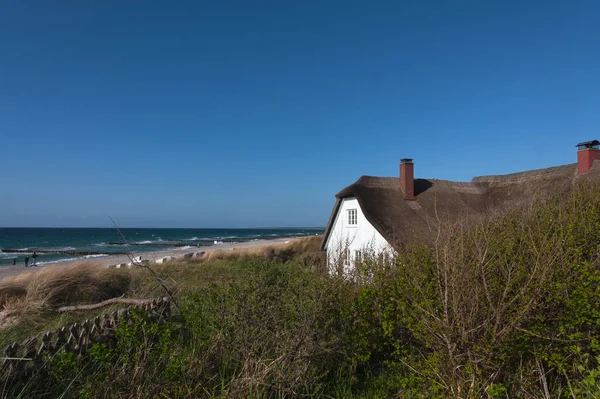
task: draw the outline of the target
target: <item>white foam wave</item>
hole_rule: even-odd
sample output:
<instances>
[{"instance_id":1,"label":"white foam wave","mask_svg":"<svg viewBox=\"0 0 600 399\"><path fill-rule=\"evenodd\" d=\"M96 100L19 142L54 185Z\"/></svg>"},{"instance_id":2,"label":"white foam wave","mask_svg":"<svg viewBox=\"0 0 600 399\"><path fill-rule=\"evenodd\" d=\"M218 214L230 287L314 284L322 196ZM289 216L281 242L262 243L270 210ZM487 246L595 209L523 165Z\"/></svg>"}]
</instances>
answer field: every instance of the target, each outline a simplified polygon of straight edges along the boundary
<instances>
[{"instance_id":1,"label":"white foam wave","mask_svg":"<svg viewBox=\"0 0 600 399\"><path fill-rule=\"evenodd\" d=\"M150 241L143 241L139 242L136 242L136 244L151 244L154 242Z\"/></svg>"},{"instance_id":2,"label":"white foam wave","mask_svg":"<svg viewBox=\"0 0 600 399\"><path fill-rule=\"evenodd\" d=\"M222 241L217 241L215 240L213 244L215 245L219 245L225 243Z\"/></svg>"},{"instance_id":3,"label":"white foam wave","mask_svg":"<svg viewBox=\"0 0 600 399\"><path fill-rule=\"evenodd\" d=\"M179 249L184 250L194 248L193 246L182 246L184 247L180 247Z\"/></svg>"},{"instance_id":4,"label":"white foam wave","mask_svg":"<svg viewBox=\"0 0 600 399\"><path fill-rule=\"evenodd\" d=\"M42 265L59 263L66 262L75 261L83 258L65 258L67 259L62 259L58 260L41 262L37 262L36 265L40 266Z\"/></svg>"},{"instance_id":5,"label":"white foam wave","mask_svg":"<svg viewBox=\"0 0 600 399\"><path fill-rule=\"evenodd\" d=\"M201 240L197 237L195 236L193 237L186 240L187 241L196 241Z\"/></svg>"},{"instance_id":6,"label":"white foam wave","mask_svg":"<svg viewBox=\"0 0 600 399\"><path fill-rule=\"evenodd\" d=\"M82 257L68 258L50 261L41 262L37 262L37 265L43 265L60 263L69 262L75 261L83 259L89 259L103 257L110 256L107 254L96 254L94 255L87 255Z\"/></svg>"},{"instance_id":7,"label":"white foam wave","mask_svg":"<svg viewBox=\"0 0 600 399\"><path fill-rule=\"evenodd\" d=\"M97 258L109 256L109 254L91 254L93 255L88 255L84 256L84 258L89 259L93 258Z\"/></svg>"}]
</instances>

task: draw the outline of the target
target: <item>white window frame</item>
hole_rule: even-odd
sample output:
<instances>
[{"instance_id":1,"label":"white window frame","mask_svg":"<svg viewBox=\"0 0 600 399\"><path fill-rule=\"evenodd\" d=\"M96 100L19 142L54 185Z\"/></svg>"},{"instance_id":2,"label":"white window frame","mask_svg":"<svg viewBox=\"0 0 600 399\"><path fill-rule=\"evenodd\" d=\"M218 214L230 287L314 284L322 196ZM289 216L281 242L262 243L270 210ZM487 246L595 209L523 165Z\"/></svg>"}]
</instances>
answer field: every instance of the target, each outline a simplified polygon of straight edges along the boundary
<instances>
[{"instance_id":1,"label":"white window frame","mask_svg":"<svg viewBox=\"0 0 600 399\"><path fill-rule=\"evenodd\" d=\"M354 263L359 262L359 263L362 262L363 259L362 254L362 250L354 250L354 260L353 258Z\"/></svg>"},{"instance_id":2,"label":"white window frame","mask_svg":"<svg viewBox=\"0 0 600 399\"><path fill-rule=\"evenodd\" d=\"M347 217L346 221L348 227L357 227L358 223L358 212L356 208L352 208L354 209L347 209Z\"/></svg>"}]
</instances>

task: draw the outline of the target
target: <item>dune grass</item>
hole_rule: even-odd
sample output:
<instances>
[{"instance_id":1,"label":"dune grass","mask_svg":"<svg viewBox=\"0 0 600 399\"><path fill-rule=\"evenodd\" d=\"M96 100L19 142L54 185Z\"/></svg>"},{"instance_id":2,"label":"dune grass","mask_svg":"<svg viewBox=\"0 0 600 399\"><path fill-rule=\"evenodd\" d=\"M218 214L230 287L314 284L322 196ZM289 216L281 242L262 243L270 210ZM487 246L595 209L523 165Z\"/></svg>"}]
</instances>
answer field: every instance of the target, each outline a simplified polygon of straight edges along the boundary
<instances>
[{"instance_id":1,"label":"dune grass","mask_svg":"<svg viewBox=\"0 0 600 399\"><path fill-rule=\"evenodd\" d=\"M7 277L0 281L0 348L33 335L114 310L118 305L92 311L69 313L58 313L57 308L64 306L94 303L120 296L143 299L150 299L165 296L163 288L149 272L143 268L137 267L120 269L101 267L90 262L83 261L63 266L54 266ZM295 258L303 260L322 257L319 251L320 235L290 241L289 243L228 251L212 251L199 258L188 258L150 266L166 286L178 297L188 295L207 285L229 283L245 278L250 272L247 266L250 259L261 259L285 262Z\"/></svg>"},{"instance_id":2,"label":"dune grass","mask_svg":"<svg viewBox=\"0 0 600 399\"><path fill-rule=\"evenodd\" d=\"M80 321L84 318L94 316L103 312L94 311L83 314L63 314L56 312L57 307L85 303L92 303L126 294L129 290L133 275L129 271L118 269L110 269L83 262L63 267L52 267L8 277L0 281L0 347L47 330L55 329L69 323Z\"/></svg>"},{"instance_id":3,"label":"dune grass","mask_svg":"<svg viewBox=\"0 0 600 399\"><path fill-rule=\"evenodd\" d=\"M218 260L232 260L245 259L255 257L271 260L286 261L298 255L307 255L319 256L320 252L320 246L322 237L321 235L290 240L290 242L273 245L267 245L250 248L246 248L230 250L219 250L207 252L198 259L202 262Z\"/></svg>"}]
</instances>

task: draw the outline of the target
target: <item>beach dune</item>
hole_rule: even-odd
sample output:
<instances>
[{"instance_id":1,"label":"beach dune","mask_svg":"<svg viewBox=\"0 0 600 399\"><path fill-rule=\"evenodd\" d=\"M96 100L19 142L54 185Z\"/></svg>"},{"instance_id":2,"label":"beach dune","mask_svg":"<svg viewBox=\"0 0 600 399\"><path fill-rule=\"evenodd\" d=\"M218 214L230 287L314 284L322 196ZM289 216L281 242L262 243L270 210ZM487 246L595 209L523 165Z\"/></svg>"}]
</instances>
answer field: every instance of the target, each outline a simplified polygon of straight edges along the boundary
<instances>
[{"instance_id":1,"label":"beach dune","mask_svg":"<svg viewBox=\"0 0 600 399\"><path fill-rule=\"evenodd\" d=\"M217 251L229 251L262 247L264 246L283 245L294 240L298 240L301 238L277 238L279 239L261 240L238 243L225 243L216 245L208 246L173 248L168 250L140 253L132 252L132 257L135 257L135 261L148 261L149 264L158 263L164 263L165 259L169 261L190 257L202 252L207 253ZM0 280L8 276L28 272L34 272L43 268L54 267L64 267L80 260L52 264L48 264L41 266L34 266L26 267L21 265L15 266L4 266L0 267ZM123 255L117 255L91 259L87 259L85 263L96 265L99 267L124 266L131 264L132 260L129 256Z\"/></svg>"}]
</instances>

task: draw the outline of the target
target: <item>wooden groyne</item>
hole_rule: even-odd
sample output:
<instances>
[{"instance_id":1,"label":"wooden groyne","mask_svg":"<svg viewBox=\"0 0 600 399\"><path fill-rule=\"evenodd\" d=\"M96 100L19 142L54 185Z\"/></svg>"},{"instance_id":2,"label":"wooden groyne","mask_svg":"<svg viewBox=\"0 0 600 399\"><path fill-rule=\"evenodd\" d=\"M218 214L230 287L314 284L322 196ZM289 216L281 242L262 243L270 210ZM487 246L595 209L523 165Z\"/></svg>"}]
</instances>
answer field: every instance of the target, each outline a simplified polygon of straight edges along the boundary
<instances>
[{"instance_id":1,"label":"wooden groyne","mask_svg":"<svg viewBox=\"0 0 600 399\"><path fill-rule=\"evenodd\" d=\"M126 255L130 253L126 252L109 252L105 251L101 252L95 251L83 251L61 250L33 250L29 249L25 250L21 249L0 249L1 252L6 253L26 253L49 254L55 254L78 255Z\"/></svg>"}]
</instances>

